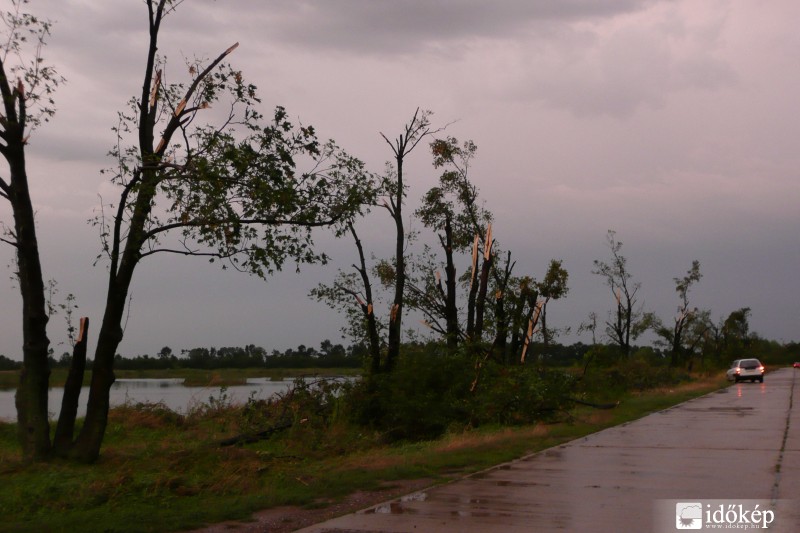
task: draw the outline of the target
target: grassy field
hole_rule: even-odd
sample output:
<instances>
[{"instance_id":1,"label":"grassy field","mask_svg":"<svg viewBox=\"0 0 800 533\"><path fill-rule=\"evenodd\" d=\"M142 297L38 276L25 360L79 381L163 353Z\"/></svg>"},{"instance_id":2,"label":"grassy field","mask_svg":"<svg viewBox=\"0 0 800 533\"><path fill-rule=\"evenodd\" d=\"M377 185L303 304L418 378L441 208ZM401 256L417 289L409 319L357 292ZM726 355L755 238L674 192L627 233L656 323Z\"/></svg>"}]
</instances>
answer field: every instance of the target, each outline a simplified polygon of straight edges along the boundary
<instances>
[{"instance_id":1,"label":"grassy field","mask_svg":"<svg viewBox=\"0 0 800 533\"><path fill-rule=\"evenodd\" d=\"M617 409L597 410L586 407L575 408L559 423L521 427L454 430L436 441L389 445L382 444L379 436L338 421L321 433L301 423L270 439L244 446L220 447L218 441L242 430L243 410L222 404L207 405L183 417L156 405L124 406L111 410L107 436L99 463L87 467L55 461L27 466L19 460L14 424L0 424L0 512L3 531L175 531L231 519L246 519L254 511L280 505L325 506L356 490L371 491L400 480L424 478L442 482L619 424L720 388L725 379L718 375L672 387L622 396Z\"/></svg>"}]
</instances>

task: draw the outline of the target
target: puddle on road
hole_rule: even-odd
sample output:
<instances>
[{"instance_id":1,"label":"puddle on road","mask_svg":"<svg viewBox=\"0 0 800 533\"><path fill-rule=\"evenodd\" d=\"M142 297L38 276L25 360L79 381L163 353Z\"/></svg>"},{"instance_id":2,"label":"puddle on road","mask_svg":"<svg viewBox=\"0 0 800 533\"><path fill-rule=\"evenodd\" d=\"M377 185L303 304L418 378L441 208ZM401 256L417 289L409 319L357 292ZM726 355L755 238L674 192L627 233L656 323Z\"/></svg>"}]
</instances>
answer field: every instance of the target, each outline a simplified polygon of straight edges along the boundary
<instances>
[{"instance_id":1,"label":"puddle on road","mask_svg":"<svg viewBox=\"0 0 800 533\"><path fill-rule=\"evenodd\" d=\"M684 407L683 410L693 412L717 413L724 414L735 414L736 416L743 417L747 415L751 415L754 408L749 406L736 406L732 407L709 407L705 408L691 407Z\"/></svg>"},{"instance_id":2,"label":"puddle on road","mask_svg":"<svg viewBox=\"0 0 800 533\"><path fill-rule=\"evenodd\" d=\"M515 487L522 487L545 486L550 486L550 484L546 483L527 482L504 480L499 481L495 482L496 485L506 487L506 486Z\"/></svg>"},{"instance_id":3,"label":"puddle on road","mask_svg":"<svg viewBox=\"0 0 800 533\"><path fill-rule=\"evenodd\" d=\"M470 511L458 510L456 511L451 511L450 516L454 518L501 518L514 516L509 513L503 513L483 511Z\"/></svg>"},{"instance_id":4,"label":"puddle on road","mask_svg":"<svg viewBox=\"0 0 800 533\"><path fill-rule=\"evenodd\" d=\"M398 501L389 502L364 511L364 514L416 514L418 511L403 505L404 503L418 501L426 501L428 496L426 492L419 492L401 497Z\"/></svg>"}]
</instances>

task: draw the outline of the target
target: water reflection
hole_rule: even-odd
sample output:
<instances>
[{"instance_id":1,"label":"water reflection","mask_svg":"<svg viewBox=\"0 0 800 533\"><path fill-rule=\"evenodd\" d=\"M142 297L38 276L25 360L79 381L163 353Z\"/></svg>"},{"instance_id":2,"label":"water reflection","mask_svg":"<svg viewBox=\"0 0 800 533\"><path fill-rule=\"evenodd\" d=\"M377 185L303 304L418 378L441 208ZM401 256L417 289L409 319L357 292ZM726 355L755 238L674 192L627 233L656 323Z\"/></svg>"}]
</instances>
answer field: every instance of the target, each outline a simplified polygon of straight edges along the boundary
<instances>
[{"instance_id":1,"label":"water reflection","mask_svg":"<svg viewBox=\"0 0 800 533\"><path fill-rule=\"evenodd\" d=\"M110 393L110 403L112 407L128 403L163 403L172 410L184 413L196 405L208 402L210 398L219 399L223 393L220 386L206 387L191 387L183 386L183 379L170 379L118 379L112 386ZM274 381L269 378L248 378L246 384L226 387L224 393L226 400L234 404L244 403L249 399L265 399L277 393L289 390L294 382L294 378ZM15 390L0 390L0 421L16 421L16 413L14 401ZM48 409L52 418L56 418L60 411L63 392L63 388L50 388ZM83 387L80 395L78 416L85 415L85 402L88 395L88 387Z\"/></svg>"},{"instance_id":2,"label":"water reflection","mask_svg":"<svg viewBox=\"0 0 800 533\"><path fill-rule=\"evenodd\" d=\"M166 388L183 384L184 380L180 378L171 378L169 379L117 379L112 386L112 389L116 389L127 388L127 389Z\"/></svg>"}]
</instances>

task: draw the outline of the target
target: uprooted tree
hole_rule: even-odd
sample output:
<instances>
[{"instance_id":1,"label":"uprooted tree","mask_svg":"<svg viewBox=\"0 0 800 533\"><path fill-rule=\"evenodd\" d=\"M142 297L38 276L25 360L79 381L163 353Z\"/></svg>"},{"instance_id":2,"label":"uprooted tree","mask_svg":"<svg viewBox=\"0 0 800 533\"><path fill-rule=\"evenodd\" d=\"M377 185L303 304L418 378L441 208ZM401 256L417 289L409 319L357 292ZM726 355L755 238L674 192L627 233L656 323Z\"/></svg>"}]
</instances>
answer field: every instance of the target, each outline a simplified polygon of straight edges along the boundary
<instances>
[{"instance_id":1,"label":"uprooted tree","mask_svg":"<svg viewBox=\"0 0 800 533\"><path fill-rule=\"evenodd\" d=\"M280 269L287 260L302 264L326 260L313 246L311 228L335 225L350 218L360 209L363 163L340 150L333 142L320 143L312 127L292 125L284 108L278 107L269 122L254 108L259 102L254 86L245 82L241 73L224 62L237 45L232 46L210 62L196 60L187 65L189 82L166 84L165 62L157 53L159 36L165 16L174 14L178 3L170 0L147 0L149 38L141 95L130 101L129 111L119 113L116 144L110 154L117 162L110 179L120 190L118 201L104 205L100 216L94 222L99 227L108 267L107 299L96 348L85 422L76 438L66 432L55 450L50 443L47 407L46 315L35 317L35 341L28 350L22 381L29 393L18 396L20 435L25 455L42 458L52 453L91 463L98 457L107 424L110 388L114 381L114 356L123 336L122 322L135 269L143 259L156 253L198 256L264 277ZM20 260L20 278L42 277L37 263L33 265ZM7 115L16 101L24 118L24 100L19 89L5 98ZM18 229L14 245L29 246L30 238ZM24 146L24 136L13 131L16 150ZM32 228L32 209L30 218L17 224L21 229ZM4 184L3 195L10 199L16 190ZM209 114L215 123L198 122L200 114ZM39 292L38 286L31 289L35 301Z\"/></svg>"}]
</instances>

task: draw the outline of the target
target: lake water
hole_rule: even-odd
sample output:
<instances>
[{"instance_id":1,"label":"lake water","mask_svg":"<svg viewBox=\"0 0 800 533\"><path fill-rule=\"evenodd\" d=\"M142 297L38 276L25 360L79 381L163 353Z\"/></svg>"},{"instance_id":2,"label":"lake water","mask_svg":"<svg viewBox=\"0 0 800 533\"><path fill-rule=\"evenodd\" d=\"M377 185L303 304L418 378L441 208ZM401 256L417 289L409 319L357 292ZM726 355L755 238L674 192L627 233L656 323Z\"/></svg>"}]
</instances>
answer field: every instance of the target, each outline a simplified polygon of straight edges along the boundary
<instances>
[{"instance_id":1,"label":"lake water","mask_svg":"<svg viewBox=\"0 0 800 533\"><path fill-rule=\"evenodd\" d=\"M185 387L182 379L118 379L112 386L110 393L110 404L115 406L130 402L146 402L153 403L162 402L171 409L180 413L186 413L187 409L200 403L208 403L209 397L220 398L221 392L220 387ZM272 381L267 378L249 378L246 385L228 386L224 392L231 403L245 403L251 396L255 399L265 399L277 393L288 390L293 385L293 379L278 381ZM15 390L0 390L0 421L16 421L16 411L14 401ZM63 388L51 388L49 394L49 411L52 419L56 419L60 411L63 392ZM88 396L88 387L83 387L80 396L78 417L85 415L85 403Z\"/></svg>"}]
</instances>

